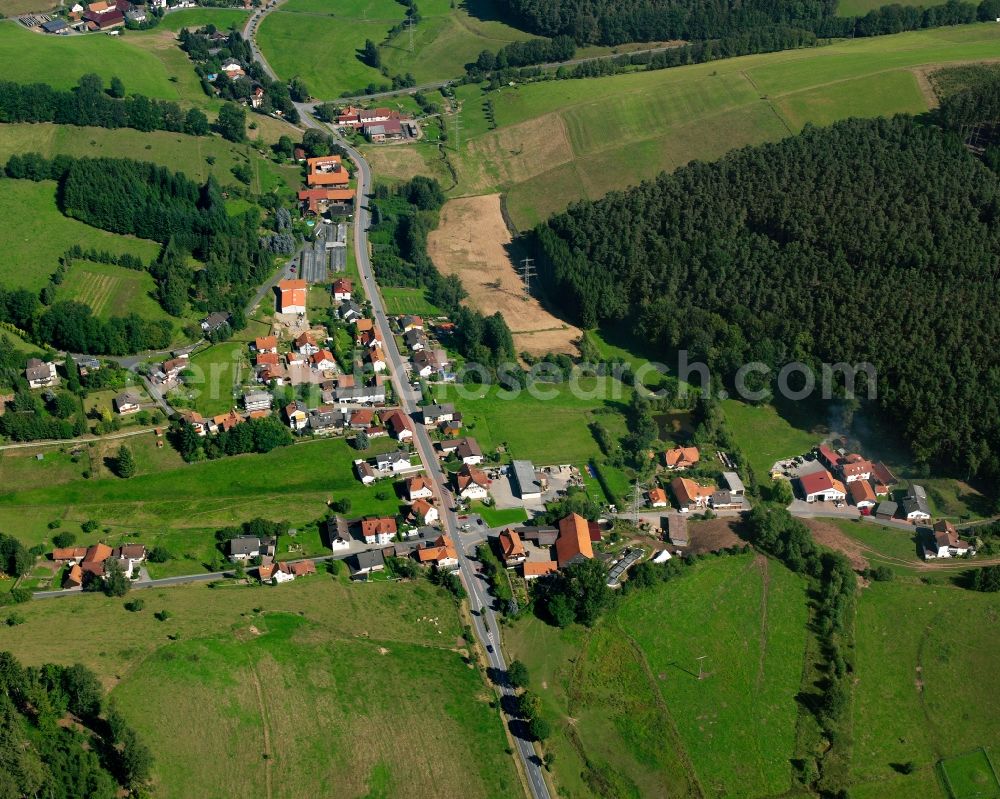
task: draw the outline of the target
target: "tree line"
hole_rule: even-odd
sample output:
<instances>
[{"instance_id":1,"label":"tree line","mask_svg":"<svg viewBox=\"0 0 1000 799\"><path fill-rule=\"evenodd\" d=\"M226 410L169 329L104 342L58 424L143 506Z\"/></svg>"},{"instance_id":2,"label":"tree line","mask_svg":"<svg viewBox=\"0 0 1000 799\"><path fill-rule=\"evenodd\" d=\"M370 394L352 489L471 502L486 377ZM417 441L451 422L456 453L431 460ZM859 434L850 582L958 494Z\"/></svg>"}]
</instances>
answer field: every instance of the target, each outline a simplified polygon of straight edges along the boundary
<instances>
[{"instance_id":1,"label":"tree line","mask_svg":"<svg viewBox=\"0 0 1000 799\"><path fill-rule=\"evenodd\" d=\"M46 797L56 799L84 796L94 799L116 799L119 795L142 793L149 782L153 760L151 752L115 707L104 702L100 681L91 670L80 664L69 666L47 664L37 667L24 667L10 652L0 652L0 764L0 795L12 797ZM77 719L83 728L65 722L68 716Z\"/></svg>"},{"instance_id":2,"label":"tree line","mask_svg":"<svg viewBox=\"0 0 1000 799\"><path fill-rule=\"evenodd\" d=\"M795 4L778 0L759 0L737 4L715 2L711 0L579 0L505 0L506 9L520 27L544 37L569 36L578 44L618 45L630 42L683 40L696 41L726 37L749 31L784 26L806 29L823 38L861 37L977 21L991 21L1000 15L1000 1L984 0L977 4L951 0L940 6L930 7L887 5L860 16L842 17L837 15L837 3L832 0L804 0Z\"/></svg>"},{"instance_id":3,"label":"tree line","mask_svg":"<svg viewBox=\"0 0 1000 799\"><path fill-rule=\"evenodd\" d=\"M7 81L0 82L0 121L10 123L33 123L44 122L80 126L94 126L108 128L132 128L142 131L163 130L201 136L209 134L208 118L200 110L192 108L185 112L174 102L149 98L140 94L126 95L123 83L117 78L112 79L110 88L106 91L101 76L91 73L82 76L73 90L59 90L42 83L25 85Z\"/></svg>"},{"instance_id":4,"label":"tree line","mask_svg":"<svg viewBox=\"0 0 1000 799\"><path fill-rule=\"evenodd\" d=\"M915 460L991 477L1000 476L1000 426L996 425L1000 370L993 342L1000 336L1000 319L994 311L1000 298L1000 196L996 176L952 135L903 116L888 120L849 120L824 129L807 128L797 137L735 152L712 164L696 163L595 202L579 202L535 229L534 238L546 292L584 327L630 317L637 334L664 353L688 350L689 362L702 361L730 387L740 365L759 361L772 368L769 376L746 382L766 399L780 366L802 360L819 376L822 363L871 363L877 372L877 405L909 443ZM865 397L866 379L861 373L855 390Z\"/></svg>"}]
</instances>

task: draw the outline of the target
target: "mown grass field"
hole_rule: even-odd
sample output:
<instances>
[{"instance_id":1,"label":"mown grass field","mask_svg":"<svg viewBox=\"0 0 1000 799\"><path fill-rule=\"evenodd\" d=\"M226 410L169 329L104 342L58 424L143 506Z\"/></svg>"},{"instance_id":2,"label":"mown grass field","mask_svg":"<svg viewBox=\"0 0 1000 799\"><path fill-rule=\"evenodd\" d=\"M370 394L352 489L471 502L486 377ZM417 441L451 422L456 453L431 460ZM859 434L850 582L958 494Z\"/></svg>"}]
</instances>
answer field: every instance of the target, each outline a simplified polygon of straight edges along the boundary
<instances>
[{"instance_id":1,"label":"mown grass field","mask_svg":"<svg viewBox=\"0 0 1000 799\"><path fill-rule=\"evenodd\" d=\"M34 461L32 450L9 450L0 455L0 529L30 544L49 541L54 533L47 524L55 519L78 534L79 542L141 540L149 546L160 544L167 547L177 559L154 569L158 576L201 572L214 552L214 530L259 516L275 520L287 520L293 527L303 527L325 515L328 500L350 498L352 515L396 513L400 507L390 484L363 487L353 474L352 462L358 454L342 439L319 440L278 449L266 455L248 455L185 465L170 447L156 448L153 434L124 440L136 455L138 475L126 481L112 475L109 467L122 441L108 441L94 447L81 446L82 453L74 463L70 444L61 452L47 447L44 461ZM302 555L327 554L314 530L295 539ZM368 455L390 448L394 443L384 439L374 441ZM80 530L80 523L93 519L100 527L86 536Z\"/></svg>"},{"instance_id":2,"label":"mown grass field","mask_svg":"<svg viewBox=\"0 0 1000 799\"><path fill-rule=\"evenodd\" d=\"M391 315L400 314L413 314L429 316L441 315L443 313L427 299L425 290L400 287L381 287L380 291L386 307L386 312Z\"/></svg>"},{"instance_id":3,"label":"mown grass field","mask_svg":"<svg viewBox=\"0 0 1000 799\"><path fill-rule=\"evenodd\" d=\"M258 42L265 57L280 76L287 78L297 75L304 79L313 95L329 100L346 91L361 89L373 81L380 84L388 80L378 71L356 58L368 38L381 45L390 29L404 19L404 7L394 0L288 0L263 20L258 31ZM500 21L494 0L474 0L452 7L450 0L428 0L420 5L421 21L413 30L413 50L409 44L409 33L404 32L383 47L383 61L392 74L413 73L418 83L457 77L464 73L464 63L474 60L483 49L496 50L509 42L535 38Z\"/></svg>"},{"instance_id":4,"label":"mown grass field","mask_svg":"<svg viewBox=\"0 0 1000 799\"><path fill-rule=\"evenodd\" d=\"M132 311L145 319L152 320L166 319L174 322L179 321L165 312L153 295L155 291L155 282L148 272L133 270L118 266L78 260L70 269L68 275L57 291L59 299L72 299L89 305L98 318L107 318Z\"/></svg>"},{"instance_id":5,"label":"mown grass field","mask_svg":"<svg viewBox=\"0 0 1000 799\"><path fill-rule=\"evenodd\" d=\"M997 58L1000 26L987 23L839 42L830 46L745 57L674 69L575 81L554 81L500 89L485 96L478 86L459 87L458 96L463 101L461 152L456 154L454 135L449 139L450 155L460 177L452 195L483 194L505 190L513 222L523 230L578 198L595 198L676 168L694 159L712 160L735 148L781 138L798 131L805 123L824 124L847 117L923 112L929 106L912 69L951 62ZM417 151L431 168L437 168L437 148L423 144ZM485 99L493 101L498 129L489 131L483 107Z\"/></svg>"},{"instance_id":6,"label":"mown grass field","mask_svg":"<svg viewBox=\"0 0 1000 799\"><path fill-rule=\"evenodd\" d=\"M993 665L1000 656L1000 641L994 632L1000 607L996 595L982 594L951 587L895 582L873 584L861 594L856 626L857 649L854 696L854 737L851 796L867 797L947 797L934 771L937 761L983 746L995 761L1000 753L1000 730L995 722L1000 715L1000 679ZM916 768L911 775L903 775L893 765L912 762Z\"/></svg>"},{"instance_id":7,"label":"mown grass field","mask_svg":"<svg viewBox=\"0 0 1000 799\"><path fill-rule=\"evenodd\" d=\"M92 595L28 604L24 609L25 620L3 644L25 663L82 662L97 670L116 703L154 752L156 797L243 796L315 797L332 795L395 797L467 796L505 799L521 792L498 713L488 707L489 692L479 672L462 662L459 617L451 600L427 583L352 585L323 573L277 588L192 586L134 593L145 601L145 610L129 614L118 600ZM93 634L111 624L117 629L113 638ZM167 609L173 617L161 623L152 614Z\"/></svg>"},{"instance_id":8,"label":"mown grass field","mask_svg":"<svg viewBox=\"0 0 1000 799\"><path fill-rule=\"evenodd\" d=\"M630 597L590 632L577 628L559 632L534 619L520 623L504 637L509 651L531 669L532 689L538 692L556 731L546 748L555 753L554 775L560 794L576 796L774 796L791 788L790 758L794 755L797 704L805 647L806 602L804 581L777 564L756 555L707 560L676 580ZM703 656L704 679L698 680L698 657Z\"/></svg>"},{"instance_id":9,"label":"mown grass field","mask_svg":"<svg viewBox=\"0 0 1000 799\"><path fill-rule=\"evenodd\" d=\"M757 479L766 482L772 466L776 460L803 454L822 442L822 435L798 428L786 419L771 405L750 405L737 400L725 400L723 406L727 423L736 441L748 459Z\"/></svg>"},{"instance_id":10,"label":"mown grass field","mask_svg":"<svg viewBox=\"0 0 1000 799\"><path fill-rule=\"evenodd\" d=\"M147 262L156 257L160 246L154 242L109 233L64 216L56 206L56 183L49 181L38 182L0 179L0 217L6 221L0 228L0 250L5 255L0 261L0 284L7 288L25 288L36 291L43 287L58 266L59 259L72 245L109 251L116 254L131 253Z\"/></svg>"}]
</instances>

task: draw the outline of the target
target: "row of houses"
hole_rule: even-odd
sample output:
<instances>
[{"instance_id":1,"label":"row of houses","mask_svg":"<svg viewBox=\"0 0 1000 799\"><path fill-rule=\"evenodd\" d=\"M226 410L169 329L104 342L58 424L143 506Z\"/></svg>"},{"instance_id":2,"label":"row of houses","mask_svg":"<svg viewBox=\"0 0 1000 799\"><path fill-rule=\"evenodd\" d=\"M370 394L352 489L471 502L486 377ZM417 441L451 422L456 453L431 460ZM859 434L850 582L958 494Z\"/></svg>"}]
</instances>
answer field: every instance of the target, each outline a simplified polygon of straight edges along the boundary
<instances>
[{"instance_id":1,"label":"row of houses","mask_svg":"<svg viewBox=\"0 0 1000 799\"><path fill-rule=\"evenodd\" d=\"M185 409L178 412L179 418L192 426L197 435L204 437L228 431L245 422L268 417L272 412L265 409L252 410L245 412L241 412L234 408L223 414L210 417L206 417L197 411L190 409ZM255 399L257 395L263 395L270 401L272 396L266 392L252 392L244 395L244 402L252 406L263 401Z\"/></svg>"}]
</instances>

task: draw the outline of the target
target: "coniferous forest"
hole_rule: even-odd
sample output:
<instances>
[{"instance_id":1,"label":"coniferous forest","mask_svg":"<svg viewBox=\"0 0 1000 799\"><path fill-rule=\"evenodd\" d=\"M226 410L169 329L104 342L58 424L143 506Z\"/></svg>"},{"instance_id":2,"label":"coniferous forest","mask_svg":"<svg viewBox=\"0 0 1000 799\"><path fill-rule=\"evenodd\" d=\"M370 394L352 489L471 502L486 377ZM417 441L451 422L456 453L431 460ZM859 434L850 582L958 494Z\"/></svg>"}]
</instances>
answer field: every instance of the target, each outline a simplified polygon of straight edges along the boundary
<instances>
[{"instance_id":1,"label":"coniferous forest","mask_svg":"<svg viewBox=\"0 0 1000 799\"><path fill-rule=\"evenodd\" d=\"M734 152L714 164L695 163L626 191L612 193L595 202L579 202L534 231L546 290L576 322L590 328L607 320L632 319L636 335L666 357L682 347L730 386L738 366L756 360L777 368L795 360L811 364L868 361L877 368L878 404L909 444L916 459L994 478L1000 475L1000 313L1000 189L996 173L966 147L957 135L905 116L887 120L849 120L824 129L806 128L799 137Z\"/></svg>"}]
</instances>

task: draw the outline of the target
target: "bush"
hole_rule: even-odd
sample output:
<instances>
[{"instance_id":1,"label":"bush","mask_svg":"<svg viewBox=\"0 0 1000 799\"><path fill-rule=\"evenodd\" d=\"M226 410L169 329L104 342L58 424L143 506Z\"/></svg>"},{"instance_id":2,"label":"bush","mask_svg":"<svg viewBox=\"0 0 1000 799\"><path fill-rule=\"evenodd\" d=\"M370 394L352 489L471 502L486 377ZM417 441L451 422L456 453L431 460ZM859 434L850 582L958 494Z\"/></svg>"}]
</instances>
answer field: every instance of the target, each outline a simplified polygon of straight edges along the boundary
<instances>
[{"instance_id":1,"label":"bush","mask_svg":"<svg viewBox=\"0 0 1000 799\"><path fill-rule=\"evenodd\" d=\"M52 540L56 548L66 548L71 546L75 543L76 537L74 533L67 531L65 531L54 536Z\"/></svg>"},{"instance_id":2,"label":"bush","mask_svg":"<svg viewBox=\"0 0 1000 799\"><path fill-rule=\"evenodd\" d=\"M85 533L89 533L94 531L98 529L100 525L97 521L93 520L87 520L81 524L81 528Z\"/></svg>"},{"instance_id":3,"label":"bush","mask_svg":"<svg viewBox=\"0 0 1000 799\"><path fill-rule=\"evenodd\" d=\"M24 623L27 619L21 614L16 612L12 612L6 617L5 622L8 626L17 626Z\"/></svg>"},{"instance_id":4,"label":"bush","mask_svg":"<svg viewBox=\"0 0 1000 799\"><path fill-rule=\"evenodd\" d=\"M147 553L147 560L154 563L162 563L166 562L172 558L171 554L165 547L159 546L155 546Z\"/></svg>"},{"instance_id":5,"label":"bush","mask_svg":"<svg viewBox=\"0 0 1000 799\"><path fill-rule=\"evenodd\" d=\"M154 613L154 617L159 621L164 622L170 619L173 615L170 611L166 610L161 610Z\"/></svg>"},{"instance_id":6,"label":"bush","mask_svg":"<svg viewBox=\"0 0 1000 799\"><path fill-rule=\"evenodd\" d=\"M134 599L124 603L124 608L130 612L141 612L144 608L144 601L139 598Z\"/></svg>"}]
</instances>

